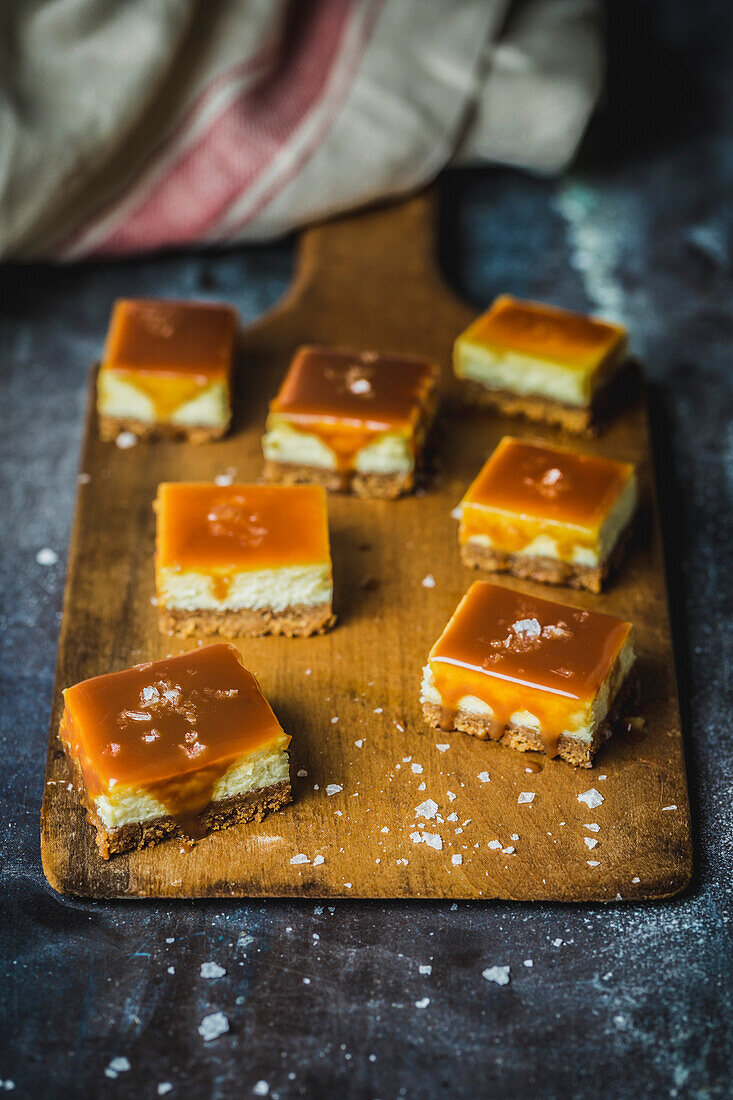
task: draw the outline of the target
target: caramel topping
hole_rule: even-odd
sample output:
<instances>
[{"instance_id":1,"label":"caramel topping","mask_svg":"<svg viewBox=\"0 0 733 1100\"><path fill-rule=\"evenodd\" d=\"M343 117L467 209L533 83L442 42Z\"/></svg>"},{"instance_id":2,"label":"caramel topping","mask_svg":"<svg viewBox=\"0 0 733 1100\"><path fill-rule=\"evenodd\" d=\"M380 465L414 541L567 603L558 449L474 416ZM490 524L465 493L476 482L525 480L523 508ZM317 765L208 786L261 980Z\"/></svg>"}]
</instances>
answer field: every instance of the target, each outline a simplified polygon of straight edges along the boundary
<instances>
[{"instance_id":1,"label":"caramel topping","mask_svg":"<svg viewBox=\"0 0 733 1100\"><path fill-rule=\"evenodd\" d=\"M605 356L620 345L626 339L626 330L621 326L544 304L519 300L503 294L495 300L491 308L474 322L466 334L469 338L491 347L495 353L512 352L539 358L566 366L582 368L600 363Z\"/></svg>"},{"instance_id":2,"label":"caramel topping","mask_svg":"<svg viewBox=\"0 0 733 1100\"><path fill-rule=\"evenodd\" d=\"M270 404L271 420L284 420L293 427L316 435L335 453L340 470L349 468L359 450L387 431L400 431L414 441L415 430L426 411L437 374L435 366L428 361L411 357L321 348L305 347L298 351L277 396Z\"/></svg>"},{"instance_id":3,"label":"caramel topping","mask_svg":"<svg viewBox=\"0 0 733 1100\"><path fill-rule=\"evenodd\" d=\"M175 817L190 817L210 803L215 783L235 761L276 741L289 743L253 675L241 665L237 649L222 643L164 660L142 664L124 671L95 677L66 689L61 734L81 769L85 786L91 797L109 793L118 785L149 791Z\"/></svg>"},{"instance_id":4,"label":"caramel topping","mask_svg":"<svg viewBox=\"0 0 733 1100\"><path fill-rule=\"evenodd\" d=\"M493 710L493 737L500 738L515 712L527 711L539 721L542 738L548 755L555 755L561 733L578 727L629 636L631 625L618 619L531 596L487 582L474 582L430 653L429 662L444 709L444 719L455 713L462 696L476 696Z\"/></svg>"},{"instance_id":5,"label":"caramel topping","mask_svg":"<svg viewBox=\"0 0 733 1100\"><path fill-rule=\"evenodd\" d=\"M181 405L197 396L214 382L228 382L231 369L237 313L231 307L179 301L121 299L114 305L101 369L114 371L121 380L143 392L152 401L158 420L165 420Z\"/></svg>"},{"instance_id":6,"label":"caramel topping","mask_svg":"<svg viewBox=\"0 0 733 1100\"><path fill-rule=\"evenodd\" d=\"M219 599L226 595L228 580L220 572L227 569L246 570L321 563L330 561L326 499L324 488L315 485L287 486L234 485L222 486L206 483L162 483L158 488L156 503L157 517L157 566L216 572Z\"/></svg>"},{"instance_id":7,"label":"caramel topping","mask_svg":"<svg viewBox=\"0 0 733 1100\"><path fill-rule=\"evenodd\" d=\"M601 526L635 471L632 465L508 437L504 437L469 489L461 504L460 542L464 543L476 535L487 535L497 547L510 553L518 552L540 535L545 534L557 540L560 554L568 557L576 545L595 547Z\"/></svg>"}]
</instances>

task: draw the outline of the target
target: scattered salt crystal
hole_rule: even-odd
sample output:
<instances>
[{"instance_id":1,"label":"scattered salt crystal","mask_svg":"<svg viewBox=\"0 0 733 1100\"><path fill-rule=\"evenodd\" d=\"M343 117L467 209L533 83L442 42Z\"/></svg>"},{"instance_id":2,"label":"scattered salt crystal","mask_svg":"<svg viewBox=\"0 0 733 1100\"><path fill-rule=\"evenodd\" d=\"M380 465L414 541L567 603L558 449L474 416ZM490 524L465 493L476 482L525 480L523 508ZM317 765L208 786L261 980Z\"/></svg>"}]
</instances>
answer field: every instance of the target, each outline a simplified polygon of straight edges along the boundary
<instances>
[{"instance_id":1,"label":"scattered salt crystal","mask_svg":"<svg viewBox=\"0 0 733 1100\"><path fill-rule=\"evenodd\" d=\"M412 760L412 756L407 756L402 758L402 762L404 763L408 763Z\"/></svg>"},{"instance_id":2,"label":"scattered salt crystal","mask_svg":"<svg viewBox=\"0 0 733 1100\"><path fill-rule=\"evenodd\" d=\"M599 861L593 860L588 860L586 861L589 866L593 867L600 866Z\"/></svg>"},{"instance_id":3,"label":"scattered salt crystal","mask_svg":"<svg viewBox=\"0 0 733 1100\"><path fill-rule=\"evenodd\" d=\"M338 716L333 716L331 719L331 724L335 724L338 723L339 719Z\"/></svg>"},{"instance_id":4,"label":"scattered salt crystal","mask_svg":"<svg viewBox=\"0 0 733 1100\"><path fill-rule=\"evenodd\" d=\"M113 1079L117 1077L119 1073L126 1072L131 1069L131 1065L128 1059L123 1056L115 1056L110 1062L108 1066L104 1071L106 1076Z\"/></svg>"},{"instance_id":5,"label":"scattered salt crystal","mask_svg":"<svg viewBox=\"0 0 733 1100\"><path fill-rule=\"evenodd\" d=\"M306 769L302 768L298 770L297 775L299 777L307 777L308 773Z\"/></svg>"},{"instance_id":6,"label":"scattered salt crystal","mask_svg":"<svg viewBox=\"0 0 733 1100\"><path fill-rule=\"evenodd\" d=\"M449 814L447 818L448 822L454 822L458 820L458 815L454 812L450 814Z\"/></svg>"},{"instance_id":7,"label":"scattered salt crystal","mask_svg":"<svg viewBox=\"0 0 733 1100\"><path fill-rule=\"evenodd\" d=\"M378 708L374 708L373 713L378 714L382 714L383 712L383 708L381 707L376 707Z\"/></svg>"},{"instance_id":8,"label":"scattered salt crystal","mask_svg":"<svg viewBox=\"0 0 733 1100\"><path fill-rule=\"evenodd\" d=\"M512 624L512 629L516 634L531 638L540 636L542 627L536 618L529 618L527 619L519 620Z\"/></svg>"},{"instance_id":9,"label":"scattered salt crystal","mask_svg":"<svg viewBox=\"0 0 733 1100\"><path fill-rule=\"evenodd\" d=\"M342 785L333 783L327 785L326 789L326 793L329 797L334 795L342 791L343 789Z\"/></svg>"},{"instance_id":10,"label":"scattered salt crystal","mask_svg":"<svg viewBox=\"0 0 733 1100\"><path fill-rule=\"evenodd\" d=\"M440 752L447 752L450 748L450 744L436 744L436 749Z\"/></svg>"},{"instance_id":11,"label":"scattered salt crystal","mask_svg":"<svg viewBox=\"0 0 733 1100\"><path fill-rule=\"evenodd\" d=\"M260 1080L253 1086L252 1093L258 1096L264 1096L268 1095L270 1086L265 1080Z\"/></svg>"},{"instance_id":12,"label":"scattered salt crystal","mask_svg":"<svg viewBox=\"0 0 733 1100\"><path fill-rule=\"evenodd\" d=\"M389 829L387 826L383 826L381 830L381 833L386 834L388 834L390 830Z\"/></svg>"},{"instance_id":13,"label":"scattered salt crystal","mask_svg":"<svg viewBox=\"0 0 733 1100\"><path fill-rule=\"evenodd\" d=\"M435 587L436 583L434 576L431 574L427 574L423 579L421 583L423 587L431 589Z\"/></svg>"},{"instance_id":14,"label":"scattered salt crystal","mask_svg":"<svg viewBox=\"0 0 733 1100\"><path fill-rule=\"evenodd\" d=\"M557 947L562 946L563 942L562 938L557 938L552 941L553 946Z\"/></svg>"},{"instance_id":15,"label":"scattered salt crystal","mask_svg":"<svg viewBox=\"0 0 733 1100\"><path fill-rule=\"evenodd\" d=\"M592 788L576 796L578 801L586 804L591 809L596 808L602 804L605 798L594 788Z\"/></svg>"},{"instance_id":16,"label":"scattered salt crystal","mask_svg":"<svg viewBox=\"0 0 733 1100\"><path fill-rule=\"evenodd\" d=\"M175 942L175 937L167 937L165 942L169 944Z\"/></svg>"},{"instance_id":17,"label":"scattered salt crystal","mask_svg":"<svg viewBox=\"0 0 733 1100\"><path fill-rule=\"evenodd\" d=\"M344 882L344 887L348 889L351 889L352 887L352 883L350 882Z\"/></svg>"},{"instance_id":18,"label":"scattered salt crystal","mask_svg":"<svg viewBox=\"0 0 733 1100\"><path fill-rule=\"evenodd\" d=\"M529 968L533 967L533 960L531 959L526 959L522 962L524 966Z\"/></svg>"},{"instance_id":19,"label":"scattered salt crystal","mask_svg":"<svg viewBox=\"0 0 733 1100\"><path fill-rule=\"evenodd\" d=\"M415 1007L419 1009L423 1009L427 1007L430 1003L430 998L426 997L414 1003Z\"/></svg>"},{"instance_id":20,"label":"scattered salt crystal","mask_svg":"<svg viewBox=\"0 0 733 1100\"><path fill-rule=\"evenodd\" d=\"M451 802L455 800L457 796L454 792L450 791L446 792L448 798Z\"/></svg>"},{"instance_id":21,"label":"scattered salt crystal","mask_svg":"<svg viewBox=\"0 0 733 1100\"><path fill-rule=\"evenodd\" d=\"M535 797L535 792L520 792L517 800L518 804L528 804L533 802Z\"/></svg>"},{"instance_id":22,"label":"scattered salt crystal","mask_svg":"<svg viewBox=\"0 0 733 1100\"><path fill-rule=\"evenodd\" d=\"M157 1094L161 1096L165 1095L172 1091L173 1087L172 1082L162 1082L157 1085Z\"/></svg>"},{"instance_id":23,"label":"scattered salt crystal","mask_svg":"<svg viewBox=\"0 0 733 1100\"><path fill-rule=\"evenodd\" d=\"M507 847L502 849L503 854L512 854L515 852L515 848L513 846L509 846Z\"/></svg>"},{"instance_id":24,"label":"scattered salt crystal","mask_svg":"<svg viewBox=\"0 0 733 1100\"><path fill-rule=\"evenodd\" d=\"M665 811L676 810L678 807L674 804L662 807L662 810Z\"/></svg>"},{"instance_id":25,"label":"scattered salt crystal","mask_svg":"<svg viewBox=\"0 0 733 1100\"><path fill-rule=\"evenodd\" d=\"M586 823L583 827L592 832L597 832L600 830L600 826L596 823Z\"/></svg>"},{"instance_id":26,"label":"scattered salt crystal","mask_svg":"<svg viewBox=\"0 0 733 1100\"><path fill-rule=\"evenodd\" d=\"M490 781L490 777L488 771L484 771L478 774L478 778L482 783L486 783Z\"/></svg>"},{"instance_id":27,"label":"scattered salt crystal","mask_svg":"<svg viewBox=\"0 0 733 1100\"><path fill-rule=\"evenodd\" d=\"M597 839L589 837L584 837L584 842L588 848L588 849L592 850L598 843Z\"/></svg>"},{"instance_id":28,"label":"scattered salt crystal","mask_svg":"<svg viewBox=\"0 0 733 1100\"><path fill-rule=\"evenodd\" d=\"M138 442L138 437L133 432L127 431L123 431L118 434L115 441L118 448L123 449L129 449L135 446Z\"/></svg>"},{"instance_id":29,"label":"scattered salt crystal","mask_svg":"<svg viewBox=\"0 0 733 1100\"><path fill-rule=\"evenodd\" d=\"M461 865L463 861L463 856L459 854L455 854L451 856L451 861L453 865Z\"/></svg>"},{"instance_id":30,"label":"scattered salt crystal","mask_svg":"<svg viewBox=\"0 0 733 1100\"><path fill-rule=\"evenodd\" d=\"M224 976L226 972L225 968L213 961L211 962L206 962L201 964L200 973L201 977L207 979L215 979Z\"/></svg>"},{"instance_id":31,"label":"scattered salt crystal","mask_svg":"<svg viewBox=\"0 0 733 1100\"><path fill-rule=\"evenodd\" d=\"M412 772L416 774L422 774L423 770L423 766L417 763L412 763L411 768Z\"/></svg>"},{"instance_id":32,"label":"scattered salt crystal","mask_svg":"<svg viewBox=\"0 0 733 1100\"><path fill-rule=\"evenodd\" d=\"M481 976L486 980L501 986L508 984L510 980L510 966L495 966L484 969Z\"/></svg>"},{"instance_id":33,"label":"scattered salt crystal","mask_svg":"<svg viewBox=\"0 0 733 1100\"><path fill-rule=\"evenodd\" d=\"M216 475L214 479L216 486L228 486L232 484L234 480L234 473L231 469L223 474Z\"/></svg>"},{"instance_id":34,"label":"scattered salt crystal","mask_svg":"<svg viewBox=\"0 0 733 1100\"><path fill-rule=\"evenodd\" d=\"M38 565L49 566L55 565L58 561L58 554L51 548L46 547L39 550L36 554L35 559Z\"/></svg>"},{"instance_id":35,"label":"scattered salt crystal","mask_svg":"<svg viewBox=\"0 0 733 1100\"><path fill-rule=\"evenodd\" d=\"M304 671L304 675L308 676L312 674L312 669L309 668Z\"/></svg>"},{"instance_id":36,"label":"scattered salt crystal","mask_svg":"<svg viewBox=\"0 0 733 1100\"><path fill-rule=\"evenodd\" d=\"M607 779L607 775L606 774L602 774L598 776L598 780L601 781L603 781Z\"/></svg>"},{"instance_id":37,"label":"scattered salt crystal","mask_svg":"<svg viewBox=\"0 0 733 1100\"><path fill-rule=\"evenodd\" d=\"M414 808L416 815L429 819L434 818L439 806L433 799L428 799Z\"/></svg>"},{"instance_id":38,"label":"scattered salt crystal","mask_svg":"<svg viewBox=\"0 0 733 1100\"><path fill-rule=\"evenodd\" d=\"M322 855L316 855L312 862L313 867L322 865L326 861Z\"/></svg>"},{"instance_id":39,"label":"scattered salt crystal","mask_svg":"<svg viewBox=\"0 0 733 1100\"><path fill-rule=\"evenodd\" d=\"M450 513L451 517L457 520L460 520L462 515L462 509L460 503Z\"/></svg>"},{"instance_id":40,"label":"scattered salt crystal","mask_svg":"<svg viewBox=\"0 0 733 1100\"><path fill-rule=\"evenodd\" d=\"M424 782L420 783L417 789L421 792L425 790L426 788L426 784L427 783Z\"/></svg>"},{"instance_id":41,"label":"scattered salt crystal","mask_svg":"<svg viewBox=\"0 0 733 1100\"><path fill-rule=\"evenodd\" d=\"M357 748L362 748L363 744L363 739L357 739L354 743Z\"/></svg>"},{"instance_id":42,"label":"scattered salt crystal","mask_svg":"<svg viewBox=\"0 0 733 1100\"><path fill-rule=\"evenodd\" d=\"M488 842L488 847L494 850L501 849L502 845L500 841L496 840L491 840L493 841Z\"/></svg>"},{"instance_id":43,"label":"scattered salt crystal","mask_svg":"<svg viewBox=\"0 0 733 1100\"><path fill-rule=\"evenodd\" d=\"M637 876L636 876L631 879L632 883L637 884L640 882L640 878Z\"/></svg>"},{"instance_id":44,"label":"scattered salt crystal","mask_svg":"<svg viewBox=\"0 0 733 1100\"><path fill-rule=\"evenodd\" d=\"M513 833L510 838L511 840L515 841L519 840L519 834Z\"/></svg>"},{"instance_id":45,"label":"scattered salt crystal","mask_svg":"<svg viewBox=\"0 0 733 1100\"><path fill-rule=\"evenodd\" d=\"M419 974L429 976L432 972L432 966L429 964L420 964L419 967Z\"/></svg>"},{"instance_id":46,"label":"scattered salt crystal","mask_svg":"<svg viewBox=\"0 0 733 1100\"><path fill-rule=\"evenodd\" d=\"M290 860L291 865L295 865L306 864L310 862L309 858L305 854L301 853L294 856Z\"/></svg>"}]
</instances>

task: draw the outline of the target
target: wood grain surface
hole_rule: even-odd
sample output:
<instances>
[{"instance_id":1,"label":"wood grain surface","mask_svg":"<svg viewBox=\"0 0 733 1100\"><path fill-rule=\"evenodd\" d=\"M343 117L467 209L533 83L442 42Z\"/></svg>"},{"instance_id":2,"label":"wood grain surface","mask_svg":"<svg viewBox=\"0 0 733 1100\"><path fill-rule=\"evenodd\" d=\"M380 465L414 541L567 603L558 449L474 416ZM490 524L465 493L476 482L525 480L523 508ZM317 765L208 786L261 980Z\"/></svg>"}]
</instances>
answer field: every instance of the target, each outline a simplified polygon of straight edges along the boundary
<instances>
[{"instance_id":1,"label":"wood grain surface","mask_svg":"<svg viewBox=\"0 0 733 1100\"><path fill-rule=\"evenodd\" d=\"M677 893L689 883L692 865L689 810L662 557L655 508L646 406L640 396L597 442L574 444L558 432L489 414L461 412L452 399L449 369L452 341L473 315L443 284L434 262L434 197L429 195L308 230L302 237L297 277L285 300L242 334L233 429L225 440L201 447L160 441L123 450L97 440L92 375L58 658L41 829L42 862L49 883L62 893L94 897L270 896L599 900L660 898ZM315 639L242 639L239 648L292 739L294 804L261 823L210 835L188 852L174 841L103 862L73 790L56 735L64 685L193 646L159 635L154 605L152 500L159 480L209 479L229 471L240 481L256 480L262 471L260 441L267 405L296 347L306 341L429 355L443 365L445 397L430 470L418 494L393 503L329 496L337 628ZM419 704L420 676L428 651L476 573L461 566L453 509L489 452L506 432L545 438L638 464L647 508L621 574L602 597L507 580L513 587L629 618L636 626L646 734L639 742L616 737L603 748L592 771L425 727ZM413 842L417 806L429 797L437 803L444 822L426 828L442 837L442 851ZM591 811L576 798L592 786L603 794L604 804ZM318 866L290 862L298 854L325 859ZM517 804L523 790L536 793L532 804ZM586 835L599 840L592 852L583 843ZM542 767L538 773L526 772L530 759Z\"/></svg>"}]
</instances>

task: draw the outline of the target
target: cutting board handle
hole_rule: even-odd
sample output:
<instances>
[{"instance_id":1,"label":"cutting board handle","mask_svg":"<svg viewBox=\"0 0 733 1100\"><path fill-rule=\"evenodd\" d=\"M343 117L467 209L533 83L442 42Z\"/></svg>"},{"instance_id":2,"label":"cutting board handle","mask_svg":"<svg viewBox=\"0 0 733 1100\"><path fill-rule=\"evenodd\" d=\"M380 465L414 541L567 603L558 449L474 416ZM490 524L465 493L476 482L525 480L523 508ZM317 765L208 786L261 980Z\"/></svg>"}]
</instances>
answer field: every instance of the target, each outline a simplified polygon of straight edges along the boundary
<instances>
[{"instance_id":1,"label":"cutting board handle","mask_svg":"<svg viewBox=\"0 0 733 1100\"><path fill-rule=\"evenodd\" d=\"M336 306L343 302L354 303L364 299L368 290L368 308L393 310L400 307L398 288L410 285L408 297L429 298L438 283L445 294L453 295L443 282L436 261L438 194L436 186L393 205L375 207L305 229L300 238L296 278L289 296L291 306L293 297L324 305Z\"/></svg>"}]
</instances>

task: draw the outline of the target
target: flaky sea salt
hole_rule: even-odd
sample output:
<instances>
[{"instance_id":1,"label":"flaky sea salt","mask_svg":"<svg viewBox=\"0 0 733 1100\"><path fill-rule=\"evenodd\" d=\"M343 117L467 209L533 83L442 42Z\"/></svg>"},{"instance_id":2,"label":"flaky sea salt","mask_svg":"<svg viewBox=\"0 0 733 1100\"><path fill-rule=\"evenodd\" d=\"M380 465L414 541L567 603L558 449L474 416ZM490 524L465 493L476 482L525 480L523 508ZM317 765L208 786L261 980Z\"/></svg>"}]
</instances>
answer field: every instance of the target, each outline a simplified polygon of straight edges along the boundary
<instances>
[{"instance_id":1,"label":"flaky sea salt","mask_svg":"<svg viewBox=\"0 0 733 1100\"><path fill-rule=\"evenodd\" d=\"M478 774L478 778L481 783L486 783L490 781L490 775L486 770Z\"/></svg>"},{"instance_id":2,"label":"flaky sea salt","mask_svg":"<svg viewBox=\"0 0 733 1100\"><path fill-rule=\"evenodd\" d=\"M269 1094L270 1086L265 1080L259 1080L253 1087L252 1091L254 1095L261 1096L265 1096Z\"/></svg>"},{"instance_id":3,"label":"flaky sea salt","mask_svg":"<svg viewBox=\"0 0 733 1100\"><path fill-rule=\"evenodd\" d=\"M420 1000L415 1002L415 1007L419 1009L423 1009L427 1007L430 1003L430 998L426 997Z\"/></svg>"},{"instance_id":4,"label":"flaky sea salt","mask_svg":"<svg viewBox=\"0 0 733 1100\"><path fill-rule=\"evenodd\" d=\"M301 853L294 856L290 859L291 865L297 865L306 864L310 862L310 861L306 854Z\"/></svg>"},{"instance_id":5,"label":"flaky sea salt","mask_svg":"<svg viewBox=\"0 0 733 1100\"><path fill-rule=\"evenodd\" d=\"M435 587L436 583L434 576L431 574L427 574L423 579L421 583L423 587L431 589Z\"/></svg>"},{"instance_id":6,"label":"flaky sea salt","mask_svg":"<svg viewBox=\"0 0 733 1100\"><path fill-rule=\"evenodd\" d=\"M599 824L595 823L586 823L583 827L588 830L592 832L599 832L600 828Z\"/></svg>"},{"instance_id":7,"label":"flaky sea salt","mask_svg":"<svg viewBox=\"0 0 733 1100\"><path fill-rule=\"evenodd\" d=\"M426 819L431 819L435 817L438 809L438 805L433 799L427 799L422 803L415 807L415 814Z\"/></svg>"},{"instance_id":8,"label":"flaky sea salt","mask_svg":"<svg viewBox=\"0 0 733 1100\"><path fill-rule=\"evenodd\" d=\"M451 861L453 865L461 865L463 862L463 858L461 854L455 854L451 856Z\"/></svg>"},{"instance_id":9,"label":"flaky sea salt","mask_svg":"<svg viewBox=\"0 0 733 1100\"><path fill-rule=\"evenodd\" d=\"M592 867L596 867L600 865L599 861L595 860L586 860L587 864Z\"/></svg>"},{"instance_id":10,"label":"flaky sea salt","mask_svg":"<svg viewBox=\"0 0 733 1100\"><path fill-rule=\"evenodd\" d=\"M507 985L510 980L510 966L493 966L483 970L482 977L486 980L501 986Z\"/></svg>"},{"instance_id":11,"label":"flaky sea salt","mask_svg":"<svg viewBox=\"0 0 733 1100\"><path fill-rule=\"evenodd\" d=\"M446 794L448 798L451 802L455 800L457 796L454 792L450 791L447 791Z\"/></svg>"},{"instance_id":12,"label":"flaky sea salt","mask_svg":"<svg viewBox=\"0 0 733 1100\"><path fill-rule=\"evenodd\" d=\"M577 795L577 800L585 804L592 809L596 808L604 802L604 797L594 788L589 789L589 790Z\"/></svg>"},{"instance_id":13,"label":"flaky sea salt","mask_svg":"<svg viewBox=\"0 0 733 1100\"><path fill-rule=\"evenodd\" d=\"M321 855L316 855L312 862L313 867L322 865L325 861L325 858Z\"/></svg>"},{"instance_id":14,"label":"flaky sea salt","mask_svg":"<svg viewBox=\"0 0 733 1100\"><path fill-rule=\"evenodd\" d=\"M584 837L584 842L588 848L588 849L592 850L596 847L598 843L597 839L590 837Z\"/></svg>"},{"instance_id":15,"label":"flaky sea salt","mask_svg":"<svg viewBox=\"0 0 733 1100\"><path fill-rule=\"evenodd\" d=\"M418 763L412 763L411 768L412 772L416 774L423 774L423 766Z\"/></svg>"},{"instance_id":16,"label":"flaky sea salt","mask_svg":"<svg viewBox=\"0 0 733 1100\"><path fill-rule=\"evenodd\" d=\"M488 842L488 847L493 850L497 850L502 848L501 842L497 840L493 840Z\"/></svg>"},{"instance_id":17,"label":"flaky sea salt","mask_svg":"<svg viewBox=\"0 0 733 1100\"><path fill-rule=\"evenodd\" d=\"M342 785L333 783L327 785L326 789L326 793L329 797L334 795L342 791L343 789Z\"/></svg>"},{"instance_id":18,"label":"flaky sea salt","mask_svg":"<svg viewBox=\"0 0 733 1100\"><path fill-rule=\"evenodd\" d=\"M436 749L440 752L447 752L450 748L450 744L436 744Z\"/></svg>"},{"instance_id":19,"label":"flaky sea salt","mask_svg":"<svg viewBox=\"0 0 733 1100\"><path fill-rule=\"evenodd\" d=\"M205 1042L214 1040L229 1031L229 1023L228 1019L224 1013L219 1011L208 1015L202 1019L198 1027L198 1031Z\"/></svg>"},{"instance_id":20,"label":"flaky sea salt","mask_svg":"<svg viewBox=\"0 0 733 1100\"><path fill-rule=\"evenodd\" d=\"M214 979L222 977L226 974L226 969L214 961L208 962L202 963L200 969L200 977L207 979Z\"/></svg>"},{"instance_id":21,"label":"flaky sea salt","mask_svg":"<svg viewBox=\"0 0 733 1100\"><path fill-rule=\"evenodd\" d=\"M58 555L52 548L44 547L37 552L35 556L36 563L43 566L52 566L58 563Z\"/></svg>"},{"instance_id":22,"label":"flaky sea salt","mask_svg":"<svg viewBox=\"0 0 733 1100\"><path fill-rule=\"evenodd\" d=\"M113 1079L117 1077L120 1073L129 1071L131 1067L129 1060L123 1056L115 1056L104 1070L106 1076Z\"/></svg>"},{"instance_id":23,"label":"flaky sea salt","mask_svg":"<svg viewBox=\"0 0 733 1100\"><path fill-rule=\"evenodd\" d=\"M512 629L514 633L529 638L539 637L541 633L541 626L539 622L536 618L529 618L527 619L519 620L512 624Z\"/></svg>"},{"instance_id":24,"label":"flaky sea salt","mask_svg":"<svg viewBox=\"0 0 733 1100\"><path fill-rule=\"evenodd\" d=\"M127 431L123 431L118 434L115 441L118 448L125 450L134 447L138 442L138 437L133 432Z\"/></svg>"},{"instance_id":25,"label":"flaky sea salt","mask_svg":"<svg viewBox=\"0 0 733 1100\"><path fill-rule=\"evenodd\" d=\"M535 797L535 792L520 792L517 800L518 804L528 804L533 802Z\"/></svg>"},{"instance_id":26,"label":"flaky sea salt","mask_svg":"<svg viewBox=\"0 0 733 1100\"><path fill-rule=\"evenodd\" d=\"M419 967L419 974L426 976L430 976L432 972L432 965L428 964L420 964Z\"/></svg>"},{"instance_id":27,"label":"flaky sea salt","mask_svg":"<svg viewBox=\"0 0 733 1100\"><path fill-rule=\"evenodd\" d=\"M443 846L442 838L437 834L415 831L409 834L414 844L423 843L436 850L442 850Z\"/></svg>"}]
</instances>

